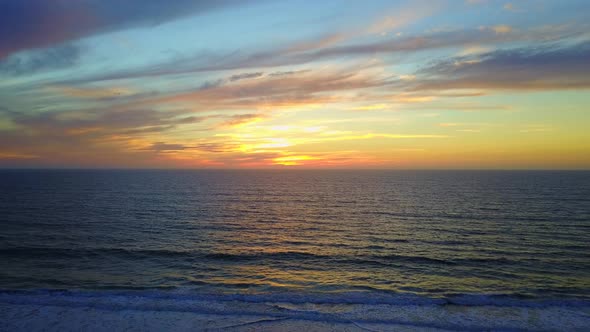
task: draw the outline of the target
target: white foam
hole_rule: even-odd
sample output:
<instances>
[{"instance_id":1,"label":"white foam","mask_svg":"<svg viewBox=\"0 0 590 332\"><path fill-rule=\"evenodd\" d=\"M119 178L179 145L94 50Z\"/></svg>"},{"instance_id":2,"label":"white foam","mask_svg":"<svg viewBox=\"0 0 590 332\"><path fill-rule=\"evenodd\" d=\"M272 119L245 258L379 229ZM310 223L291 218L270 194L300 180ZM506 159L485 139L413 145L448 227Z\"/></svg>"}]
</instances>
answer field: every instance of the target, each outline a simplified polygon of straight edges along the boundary
<instances>
[{"instance_id":1,"label":"white foam","mask_svg":"<svg viewBox=\"0 0 590 332\"><path fill-rule=\"evenodd\" d=\"M49 326L56 330L100 330L119 331L130 327L139 330L188 330L231 327L239 330L254 327L284 330L295 330L312 327L321 330L340 329L344 328L374 330L427 329L440 330L582 330L590 328L590 306L549 304L542 306L480 305L422 303L381 303L377 301L370 303L367 293L363 303L337 302L348 296L333 294L334 302L318 301L318 296L301 294L292 301L286 295L230 295L181 294L165 292L0 292L0 322L11 331L37 331ZM324 300L331 296L324 293ZM315 300L307 303L304 298Z\"/></svg>"}]
</instances>

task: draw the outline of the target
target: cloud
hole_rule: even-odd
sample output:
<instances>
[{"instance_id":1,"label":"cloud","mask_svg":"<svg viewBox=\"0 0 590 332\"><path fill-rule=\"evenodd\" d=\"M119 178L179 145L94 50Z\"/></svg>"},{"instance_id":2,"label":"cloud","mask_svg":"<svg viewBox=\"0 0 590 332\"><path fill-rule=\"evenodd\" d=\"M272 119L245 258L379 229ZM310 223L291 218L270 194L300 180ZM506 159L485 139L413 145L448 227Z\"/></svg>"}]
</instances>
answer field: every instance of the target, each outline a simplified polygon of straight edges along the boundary
<instances>
[{"instance_id":1,"label":"cloud","mask_svg":"<svg viewBox=\"0 0 590 332\"><path fill-rule=\"evenodd\" d=\"M261 121L263 119L268 117L268 115L262 114L241 114L237 115L230 116L228 120L224 121L217 126L221 128L230 127L234 127L257 122Z\"/></svg>"},{"instance_id":2,"label":"cloud","mask_svg":"<svg viewBox=\"0 0 590 332\"><path fill-rule=\"evenodd\" d=\"M153 26L180 17L206 12L224 7L242 5L245 1L217 0L178 0L172 1L150 0L86 0L64 1L32 0L2 0L0 6L0 59L19 51L34 48L42 48L68 41L92 35L115 30L141 26Z\"/></svg>"},{"instance_id":3,"label":"cloud","mask_svg":"<svg viewBox=\"0 0 590 332\"><path fill-rule=\"evenodd\" d=\"M156 167L179 166L173 157L159 158L160 152L170 153L182 150L184 146L161 142L150 144L154 137L180 130L182 126L195 124L208 120L208 116L195 117L190 110L161 111L146 109L102 109L98 110L52 112L26 114L5 110L0 113L0 120L6 121L11 125L0 129L0 165L9 166L19 166L28 165L29 159L32 166L76 166L91 167L110 166ZM199 159L194 157L192 161L197 166Z\"/></svg>"},{"instance_id":4,"label":"cloud","mask_svg":"<svg viewBox=\"0 0 590 332\"><path fill-rule=\"evenodd\" d=\"M552 41L579 36L587 31L584 26L521 30L515 30L508 26L501 25L489 27L483 26L478 28L461 30L439 31L418 35L402 37L390 37L366 42L348 43L344 45L316 45L300 51L294 50L292 46L283 46L251 52L232 52L228 54L219 54L215 56L203 57L201 53L181 60L176 58L170 61L144 67L103 74L99 74L61 82L66 84L92 82L108 80L129 79L151 76L162 76L214 71L258 69L297 65L339 58L363 58L369 56L403 54L413 53L436 49L467 47L474 45L503 44L531 41Z\"/></svg>"},{"instance_id":5,"label":"cloud","mask_svg":"<svg viewBox=\"0 0 590 332\"><path fill-rule=\"evenodd\" d=\"M391 31L417 22L426 17L431 15L440 8L443 2L437 1L422 1L414 0L411 7L397 9L393 14L385 16L375 22L367 28L367 33L372 34L381 34L383 35Z\"/></svg>"},{"instance_id":6,"label":"cloud","mask_svg":"<svg viewBox=\"0 0 590 332\"><path fill-rule=\"evenodd\" d=\"M237 80L256 78L260 77L264 74L261 72L255 72L253 73L247 73L237 74L230 76L229 80L233 82L234 81L239 81Z\"/></svg>"},{"instance_id":7,"label":"cloud","mask_svg":"<svg viewBox=\"0 0 590 332\"><path fill-rule=\"evenodd\" d=\"M213 142L200 142L193 145L193 148L203 152L220 153L233 152L238 150L239 145L234 143L228 142Z\"/></svg>"},{"instance_id":8,"label":"cloud","mask_svg":"<svg viewBox=\"0 0 590 332\"><path fill-rule=\"evenodd\" d=\"M502 8L506 11L515 13L524 11L521 7L516 5L512 3L505 3Z\"/></svg>"},{"instance_id":9,"label":"cloud","mask_svg":"<svg viewBox=\"0 0 590 332\"><path fill-rule=\"evenodd\" d=\"M486 95L484 89L466 89L462 91L416 91L414 87L425 82L429 75L420 74L420 79L414 74L411 79L397 75L387 75L382 68L359 64L312 70L303 70L272 75L259 72L246 74L259 78L251 80L247 79L232 80L228 78L215 80L216 84L202 84L195 87L150 94L140 94L132 95L128 98L119 98L115 107L133 109L157 106L191 109L195 112L206 112L215 111L234 112L248 110L256 113L217 116L226 120L217 124L215 128L229 128L260 121L275 111L286 110L310 110L329 104L354 103L349 109L370 111L390 109L394 110L413 103L425 104L440 99L475 97ZM101 98L103 94L109 94L122 88L85 89L77 88L72 91L77 97L81 92L85 96L91 94ZM481 105L452 105L461 109L482 109ZM498 105L489 108L498 109Z\"/></svg>"},{"instance_id":10,"label":"cloud","mask_svg":"<svg viewBox=\"0 0 590 332\"><path fill-rule=\"evenodd\" d=\"M351 67L339 70L330 70L307 72L295 75L266 76L260 79L252 80L242 80L205 89L199 88L195 90L162 95L155 98L150 98L140 101L140 104L152 105L174 103L179 103L183 105L192 105L202 111L209 110L220 110L257 109L271 110L288 107L304 107L314 104L320 104L338 101L342 92L371 88L382 88L394 83L390 77L363 72L355 72ZM240 121L245 119L235 118Z\"/></svg>"},{"instance_id":11,"label":"cloud","mask_svg":"<svg viewBox=\"0 0 590 332\"><path fill-rule=\"evenodd\" d=\"M29 154L13 153L4 152L0 152L0 160L4 160L9 159L7 160L16 159L34 159L38 158L38 156Z\"/></svg>"},{"instance_id":12,"label":"cloud","mask_svg":"<svg viewBox=\"0 0 590 332\"><path fill-rule=\"evenodd\" d=\"M5 113L8 118L15 128L6 131L15 131L27 136L36 136L48 138L87 140L98 140L116 135L124 136L131 134L137 135L142 133L159 132L173 129L178 126L199 123L209 118L205 116L201 117L192 116L190 111L169 111L163 112L147 109L115 109L111 110L81 111L49 112L28 114L13 112ZM38 143L43 144L43 140Z\"/></svg>"},{"instance_id":13,"label":"cloud","mask_svg":"<svg viewBox=\"0 0 590 332\"><path fill-rule=\"evenodd\" d=\"M268 76L277 76L294 75L309 72L309 70L299 70L295 71L279 71L268 74Z\"/></svg>"},{"instance_id":14,"label":"cloud","mask_svg":"<svg viewBox=\"0 0 590 332\"><path fill-rule=\"evenodd\" d=\"M162 142L156 142L147 148L146 147L147 150L162 151L175 151L184 150L190 148L185 145L181 144L173 144Z\"/></svg>"},{"instance_id":15,"label":"cloud","mask_svg":"<svg viewBox=\"0 0 590 332\"><path fill-rule=\"evenodd\" d=\"M518 132L523 133L533 133L544 132L548 132L556 130L555 126L550 125L540 124L529 124L529 125L522 126L524 127Z\"/></svg>"},{"instance_id":16,"label":"cloud","mask_svg":"<svg viewBox=\"0 0 590 332\"><path fill-rule=\"evenodd\" d=\"M282 51L286 54L289 53L298 53L316 49L328 47L339 43L348 39L355 34L352 33L334 33L326 35L317 38L297 42Z\"/></svg>"},{"instance_id":17,"label":"cloud","mask_svg":"<svg viewBox=\"0 0 590 332\"><path fill-rule=\"evenodd\" d=\"M66 96L79 98L100 99L112 99L117 97L133 95L134 93L133 91L127 88L122 87L100 88L82 88L67 86L47 86L46 89L53 91Z\"/></svg>"},{"instance_id":18,"label":"cloud","mask_svg":"<svg viewBox=\"0 0 590 332\"><path fill-rule=\"evenodd\" d=\"M523 90L549 90L572 89L590 89L590 67L587 62L590 57L590 41L577 44L559 45L503 50L499 50L483 54L476 57L461 57L441 61L421 71L422 75L426 77L417 83L413 90L491 89L510 90L514 91Z\"/></svg>"},{"instance_id":19,"label":"cloud","mask_svg":"<svg viewBox=\"0 0 590 332\"><path fill-rule=\"evenodd\" d=\"M490 28L497 34L505 34L509 33L513 31L512 27L507 25L497 25Z\"/></svg>"},{"instance_id":20,"label":"cloud","mask_svg":"<svg viewBox=\"0 0 590 332\"><path fill-rule=\"evenodd\" d=\"M196 142L190 145L177 143L155 142L148 146L142 149L147 150L159 152L173 152L190 150L197 151L215 153L223 153L234 152L238 150L238 145L232 144L225 142L212 142Z\"/></svg>"},{"instance_id":21,"label":"cloud","mask_svg":"<svg viewBox=\"0 0 590 332\"><path fill-rule=\"evenodd\" d=\"M18 76L25 75L29 75L38 72L48 70L56 70L72 67L78 63L81 53L80 47L73 44L68 44L35 52L19 53L0 61L0 75Z\"/></svg>"},{"instance_id":22,"label":"cloud","mask_svg":"<svg viewBox=\"0 0 590 332\"><path fill-rule=\"evenodd\" d=\"M306 52L331 47L344 42L369 34L378 34L385 35L394 29L398 29L419 21L425 17L429 16L439 9L442 2L438 0L431 0L427 1L421 0L414 0L411 4L393 9L391 13L387 13L376 20L365 29L360 28L350 29L338 32L325 34L317 38L297 42L282 51L283 54Z\"/></svg>"}]
</instances>

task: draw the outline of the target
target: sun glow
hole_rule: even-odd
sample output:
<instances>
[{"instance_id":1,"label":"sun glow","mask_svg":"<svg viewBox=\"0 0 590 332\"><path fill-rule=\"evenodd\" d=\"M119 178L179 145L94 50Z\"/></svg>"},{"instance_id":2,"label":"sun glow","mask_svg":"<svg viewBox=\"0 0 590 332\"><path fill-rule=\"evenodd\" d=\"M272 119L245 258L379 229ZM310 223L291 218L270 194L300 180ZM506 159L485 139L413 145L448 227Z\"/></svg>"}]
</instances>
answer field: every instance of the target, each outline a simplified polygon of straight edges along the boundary
<instances>
[{"instance_id":1,"label":"sun glow","mask_svg":"<svg viewBox=\"0 0 590 332\"><path fill-rule=\"evenodd\" d=\"M262 0L219 4L219 11L185 1L165 3L170 12L154 13L151 6L134 8L138 15L115 15L103 22L103 7L91 1L79 1L91 25L67 11L47 20L51 29L39 30L24 17L20 25L11 20L0 20L0 32L10 33L0 40L0 167L217 167L224 168L300 166L304 167L463 168L590 168L589 66L590 43L585 22L577 17L588 4L575 0L530 8L491 1L444 1L426 5L421 1L380 1L340 6L335 17L331 1L314 3L308 11L295 2L271 4ZM254 15L239 15L225 6L273 14L262 21ZM134 6L112 8L113 14Z\"/></svg>"}]
</instances>

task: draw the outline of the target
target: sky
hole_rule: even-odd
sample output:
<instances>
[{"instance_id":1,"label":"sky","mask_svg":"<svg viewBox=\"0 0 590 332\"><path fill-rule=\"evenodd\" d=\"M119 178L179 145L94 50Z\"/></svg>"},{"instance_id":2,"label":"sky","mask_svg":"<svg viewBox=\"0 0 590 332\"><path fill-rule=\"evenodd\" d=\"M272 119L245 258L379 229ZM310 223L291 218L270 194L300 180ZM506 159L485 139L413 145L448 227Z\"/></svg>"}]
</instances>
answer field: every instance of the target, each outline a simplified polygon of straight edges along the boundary
<instances>
[{"instance_id":1,"label":"sky","mask_svg":"<svg viewBox=\"0 0 590 332\"><path fill-rule=\"evenodd\" d=\"M377 168L394 169L590 169L590 3L586 0L536 0L510 1L480 0L381 1L235 0L0 0L0 168Z\"/></svg>"}]
</instances>

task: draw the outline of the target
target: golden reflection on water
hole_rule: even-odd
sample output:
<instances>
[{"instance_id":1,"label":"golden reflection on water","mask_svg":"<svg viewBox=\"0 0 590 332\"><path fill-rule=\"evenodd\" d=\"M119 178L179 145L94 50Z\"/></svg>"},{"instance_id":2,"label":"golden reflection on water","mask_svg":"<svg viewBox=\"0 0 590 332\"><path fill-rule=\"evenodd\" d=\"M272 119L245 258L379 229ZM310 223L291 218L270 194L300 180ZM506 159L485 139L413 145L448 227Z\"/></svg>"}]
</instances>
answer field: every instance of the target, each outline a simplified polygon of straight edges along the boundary
<instances>
[{"instance_id":1,"label":"golden reflection on water","mask_svg":"<svg viewBox=\"0 0 590 332\"><path fill-rule=\"evenodd\" d=\"M548 291L555 296L585 294L588 288L587 236L583 190L574 190L587 175L507 172L335 172L240 172L151 172L117 173L74 172L68 175L76 180L54 196L50 190L32 185L19 189L31 198L20 204L12 203L10 214L16 230L26 221L31 226L11 240L19 248L4 251L5 283L18 287L33 285L37 287L148 287L250 292L302 290L331 292L373 289L443 296L452 293L537 295ZM43 183L46 173L28 174L32 183ZM63 202L74 202L85 209L72 209ZM535 190L540 183L548 190L541 192ZM54 180L61 183L61 173L55 173ZM30 279L31 271L42 277ZM90 233L94 242L88 243ZM32 211L28 206L40 207ZM44 228L37 228L40 220Z\"/></svg>"}]
</instances>

